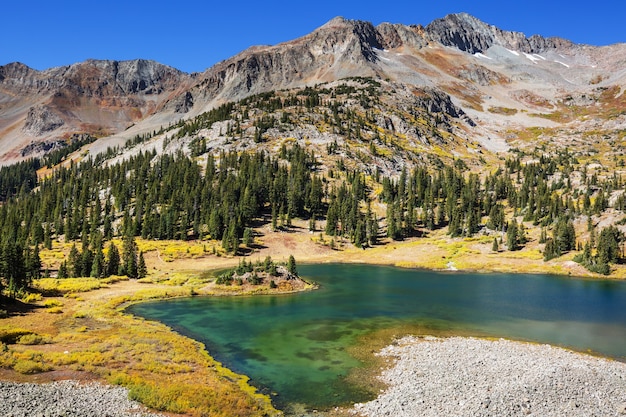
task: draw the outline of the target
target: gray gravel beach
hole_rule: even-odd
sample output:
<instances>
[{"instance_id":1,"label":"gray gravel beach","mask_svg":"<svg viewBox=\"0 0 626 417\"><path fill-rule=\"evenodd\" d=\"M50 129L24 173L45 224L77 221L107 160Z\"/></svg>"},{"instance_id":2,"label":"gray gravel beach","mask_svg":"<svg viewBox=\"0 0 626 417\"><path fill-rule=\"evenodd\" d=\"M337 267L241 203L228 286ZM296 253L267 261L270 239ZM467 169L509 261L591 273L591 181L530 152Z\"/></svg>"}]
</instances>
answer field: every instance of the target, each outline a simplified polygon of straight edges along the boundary
<instances>
[{"instance_id":1,"label":"gray gravel beach","mask_svg":"<svg viewBox=\"0 0 626 417\"><path fill-rule=\"evenodd\" d=\"M7 417L129 417L157 417L162 415L149 412L137 402L128 399L128 391L122 387L102 385L94 382L86 383L75 381L59 381L45 384L17 383L0 381L0 416Z\"/></svg>"},{"instance_id":2,"label":"gray gravel beach","mask_svg":"<svg viewBox=\"0 0 626 417\"><path fill-rule=\"evenodd\" d=\"M372 402L354 405L353 414L365 416L525 416L560 417L621 416L626 415L626 364L550 346L516 342L505 340L490 340L456 337L446 339L406 337L382 350L379 355L389 358L391 366L379 377L390 386Z\"/></svg>"}]
</instances>

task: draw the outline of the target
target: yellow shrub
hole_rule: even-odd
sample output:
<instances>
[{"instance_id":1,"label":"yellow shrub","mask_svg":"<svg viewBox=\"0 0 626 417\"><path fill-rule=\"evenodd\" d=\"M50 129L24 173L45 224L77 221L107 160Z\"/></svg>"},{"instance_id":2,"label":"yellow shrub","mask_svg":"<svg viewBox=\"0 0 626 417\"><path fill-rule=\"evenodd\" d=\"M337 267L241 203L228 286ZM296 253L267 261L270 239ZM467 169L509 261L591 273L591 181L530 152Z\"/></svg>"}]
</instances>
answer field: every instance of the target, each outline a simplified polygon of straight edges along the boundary
<instances>
[{"instance_id":1,"label":"yellow shrub","mask_svg":"<svg viewBox=\"0 0 626 417\"><path fill-rule=\"evenodd\" d=\"M27 335L33 333L32 331L26 329L18 328L0 328L0 343L9 344L13 344L17 342L22 336Z\"/></svg>"},{"instance_id":2,"label":"yellow shrub","mask_svg":"<svg viewBox=\"0 0 626 417\"><path fill-rule=\"evenodd\" d=\"M36 280L34 284L39 289L45 292L54 292L64 294L70 293L87 292L100 288L102 283L98 279L92 278L69 278L65 279L43 278L42 279Z\"/></svg>"},{"instance_id":3,"label":"yellow shrub","mask_svg":"<svg viewBox=\"0 0 626 417\"><path fill-rule=\"evenodd\" d=\"M36 333L27 334L22 336L17 340L17 344L26 345L37 345L46 344L51 342L51 340L48 336L35 334Z\"/></svg>"},{"instance_id":4,"label":"yellow shrub","mask_svg":"<svg viewBox=\"0 0 626 417\"><path fill-rule=\"evenodd\" d=\"M44 307L59 307L63 306L63 303L61 301L52 299L49 299L44 302Z\"/></svg>"},{"instance_id":5,"label":"yellow shrub","mask_svg":"<svg viewBox=\"0 0 626 417\"><path fill-rule=\"evenodd\" d=\"M25 303L30 303L43 300L42 299L42 295L38 293L27 293L21 300Z\"/></svg>"},{"instance_id":6,"label":"yellow shrub","mask_svg":"<svg viewBox=\"0 0 626 417\"><path fill-rule=\"evenodd\" d=\"M34 374L48 371L52 369L51 366L39 361L29 360L21 360L16 362L13 368L16 372L23 374Z\"/></svg>"},{"instance_id":7,"label":"yellow shrub","mask_svg":"<svg viewBox=\"0 0 626 417\"><path fill-rule=\"evenodd\" d=\"M110 284L122 281L127 281L130 279L126 276L122 276L114 275L107 278L101 279L99 282L103 284Z\"/></svg>"}]
</instances>

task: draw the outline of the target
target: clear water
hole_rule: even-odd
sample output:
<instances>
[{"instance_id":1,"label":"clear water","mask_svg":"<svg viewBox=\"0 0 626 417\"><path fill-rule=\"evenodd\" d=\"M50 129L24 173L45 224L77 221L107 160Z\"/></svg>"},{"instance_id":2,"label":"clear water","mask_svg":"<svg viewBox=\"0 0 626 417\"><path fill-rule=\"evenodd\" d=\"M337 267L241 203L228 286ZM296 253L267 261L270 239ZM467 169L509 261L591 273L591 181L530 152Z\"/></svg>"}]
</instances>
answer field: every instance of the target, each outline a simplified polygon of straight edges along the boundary
<instances>
[{"instance_id":1,"label":"clear water","mask_svg":"<svg viewBox=\"0 0 626 417\"><path fill-rule=\"evenodd\" d=\"M297 404L310 408L322 409L368 399L371 394L345 380L345 376L361 363L349 354L347 348L357 343L359 337L376 330L407 326L481 334L561 345L584 351L588 350L626 361L626 282L587 280L540 275L442 273L365 265L324 264L299 266L300 274L321 284L320 290L293 295L237 297L198 297L140 304L130 307L130 313L165 323L180 332L204 343L213 356L235 371L249 376L256 386L275 395L275 402L281 407Z\"/></svg>"}]
</instances>

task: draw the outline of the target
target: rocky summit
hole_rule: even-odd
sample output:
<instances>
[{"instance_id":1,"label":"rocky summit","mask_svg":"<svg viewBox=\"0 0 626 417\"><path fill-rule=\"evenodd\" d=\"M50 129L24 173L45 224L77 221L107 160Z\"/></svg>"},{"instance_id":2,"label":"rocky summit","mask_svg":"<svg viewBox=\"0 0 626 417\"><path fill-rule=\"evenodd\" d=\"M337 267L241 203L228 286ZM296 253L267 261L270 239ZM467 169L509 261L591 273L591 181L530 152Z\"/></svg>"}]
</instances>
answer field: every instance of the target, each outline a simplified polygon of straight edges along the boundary
<instances>
[{"instance_id":1,"label":"rocky summit","mask_svg":"<svg viewBox=\"0 0 626 417\"><path fill-rule=\"evenodd\" d=\"M529 128L550 129L554 138L573 144L587 131L608 135L626 128L625 101L622 92L626 83L626 45L592 46L575 44L566 40L503 30L463 13L448 15L425 26L383 23L379 25L336 17L306 36L272 46L254 46L198 74L188 74L155 62L143 60L123 61L90 60L68 66L36 71L18 62L0 67L0 163L5 164L41 154L79 135L90 134L97 142L90 147L95 154L141 134L156 131L185 119L189 120L222 104L241 100L256 94L289 89L300 89L356 77L365 77L382 82L393 103L401 109L412 106L415 98L428 94L454 116L464 116L453 135L475 142L487 151L498 151L519 146ZM389 127L387 114L380 117L381 128ZM540 134L532 140L541 141ZM403 121L409 125L417 121Z\"/></svg>"}]
</instances>

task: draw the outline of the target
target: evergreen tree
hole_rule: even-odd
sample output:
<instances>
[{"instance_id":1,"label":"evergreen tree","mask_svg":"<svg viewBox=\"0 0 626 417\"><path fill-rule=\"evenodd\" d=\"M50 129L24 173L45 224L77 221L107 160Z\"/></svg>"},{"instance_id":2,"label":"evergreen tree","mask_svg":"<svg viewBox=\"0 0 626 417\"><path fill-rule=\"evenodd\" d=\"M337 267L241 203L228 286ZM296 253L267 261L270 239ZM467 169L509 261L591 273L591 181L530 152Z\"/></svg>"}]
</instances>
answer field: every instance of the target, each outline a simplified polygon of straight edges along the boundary
<instances>
[{"instance_id":1,"label":"evergreen tree","mask_svg":"<svg viewBox=\"0 0 626 417\"><path fill-rule=\"evenodd\" d=\"M497 238L494 237L493 243L492 246L492 250L493 252L497 252L499 251L499 247Z\"/></svg>"},{"instance_id":2,"label":"evergreen tree","mask_svg":"<svg viewBox=\"0 0 626 417\"><path fill-rule=\"evenodd\" d=\"M103 258L101 254L102 253L95 255L92 265L91 271L89 276L95 278L99 278L102 276L103 268Z\"/></svg>"},{"instance_id":3,"label":"evergreen tree","mask_svg":"<svg viewBox=\"0 0 626 417\"><path fill-rule=\"evenodd\" d=\"M77 277L81 276L83 269L82 257L75 244L73 244L71 248L67 259L68 265L67 264L68 270L68 277Z\"/></svg>"},{"instance_id":4,"label":"evergreen tree","mask_svg":"<svg viewBox=\"0 0 626 417\"><path fill-rule=\"evenodd\" d=\"M2 247L0 251L0 276L4 277L8 287L10 297L15 297L17 291L25 288L28 284L28 280L24 256L24 249L18 244L12 241L7 241Z\"/></svg>"},{"instance_id":5,"label":"evergreen tree","mask_svg":"<svg viewBox=\"0 0 626 417\"><path fill-rule=\"evenodd\" d=\"M518 232L518 243L521 245L527 243L526 229L525 228L523 223L519 223Z\"/></svg>"},{"instance_id":6,"label":"evergreen tree","mask_svg":"<svg viewBox=\"0 0 626 417\"><path fill-rule=\"evenodd\" d=\"M106 266L106 273L105 271L106 276L117 275L120 265L120 255L116 245L112 242L110 242L108 248L108 252Z\"/></svg>"},{"instance_id":7,"label":"evergreen tree","mask_svg":"<svg viewBox=\"0 0 626 417\"><path fill-rule=\"evenodd\" d=\"M92 269L93 263L93 257L94 259L93 252L88 248L87 248L82 252L81 259L81 264L82 268L80 276L85 277L91 276Z\"/></svg>"},{"instance_id":8,"label":"evergreen tree","mask_svg":"<svg viewBox=\"0 0 626 417\"><path fill-rule=\"evenodd\" d=\"M29 274L31 279L39 279L41 276L41 272L42 264L40 255L40 251L38 245L36 245L33 250L30 254L29 269Z\"/></svg>"},{"instance_id":9,"label":"evergreen tree","mask_svg":"<svg viewBox=\"0 0 626 417\"><path fill-rule=\"evenodd\" d=\"M248 228L250 227L244 229L243 242L244 245L249 248L253 242L253 232L252 228Z\"/></svg>"},{"instance_id":10,"label":"evergreen tree","mask_svg":"<svg viewBox=\"0 0 626 417\"><path fill-rule=\"evenodd\" d=\"M288 260L287 267L288 272L294 275L297 275L297 268L295 259L293 255L290 255Z\"/></svg>"},{"instance_id":11,"label":"evergreen tree","mask_svg":"<svg viewBox=\"0 0 626 417\"><path fill-rule=\"evenodd\" d=\"M621 257L620 244L623 239L623 234L614 226L610 226L601 230L597 245L597 255L599 263L606 264L617 262Z\"/></svg>"},{"instance_id":12,"label":"evergreen tree","mask_svg":"<svg viewBox=\"0 0 626 417\"><path fill-rule=\"evenodd\" d=\"M52 248L52 244L51 233L49 225L46 223L44 230L43 244L46 249L51 250Z\"/></svg>"},{"instance_id":13,"label":"evergreen tree","mask_svg":"<svg viewBox=\"0 0 626 417\"><path fill-rule=\"evenodd\" d=\"M102 247L102 238L99 232L96 231L92 234L93 238L93 260L92 267L90 273L91 277L99 278L105 275L105 261L103 252Z\"/></svg>"},{"instance_id":14,"label":"evergreen tree","mask_svg":"<svg viewBox=\"0 0 626 417\"><path fill-rule=\"evenodd\" d=\"M144 257L142 250L141 252L140 250L137 263L137 278L142 279L140 278L145 278L147 275L147 268Z\"/></svg>"},{"instance_id":15,"label":"evergreen tree","mask_svg":"<svg viewBox=\"0 0 626 417\"><path fill-rule=\"evenodd\" d=\"M60 264L57 277L60 278L67 278L69 277L67 265L66 261L64 261Z\"/></svg>"},{"instance_id":16,"label":"evergreen tree","mask_svg":"<svg viewBox=\"0 0 626 417\"><path fill-rule=\"evenodd\" d=\"M561 256L561 253L558 246L553 239L549 238L546 242L544 249L544 261L548 261L557 257Z\"/></svg>"},{"instance_id":17,"label":"evergreen tree","mask_svg":"<svg viewBox=\"0 0 626 417\"><path fill-rule=\"evenodd\" d=\"M124 275L128 276L130 278L137 278L138 271L137 270L137 247L133 237L128 233L124 238L123 243L122 262Z\"/></svg>"},{"instance_id":18,"label":"evergreen tree","mask_svg":"<svg viewBox=\"0 0 626 417\"><path fill-rule=\"evenodd\" d=\"M362 248L365 243L367 242L366 240L366 236L365 225L362 220L358 220L357 223L356 228L354 232L354 245L358 248Z\"/></svg>"},{"instance_id":19,"label":"evergreen tree","mask_svg":"<svg viewBox=\"0 0 626 417\"><path fill-rule=\"evenodd\" d=\"M574 226L572 221L563 216L558 218L557 224L553 232L553 239L558 248L559 255L568 251L575 249L576 243L576 238Z\"/></svg>"},{"instance_id":20,"label":"evergreen tree","mask_svg":"<svg viewBox=\"0 0 626 417\"><path fill-rule=\"evenodd\" d=\"M507 232L506 237L507 235L507 246L510 251L514 251L518 249L518 225L517 221L514 217L511 222L508 223Z\"/></svg>"},{"instance_id":21,"label":"evergreen tree","mask_svg":"<svg viewBox=\"0 0 626 417\"><path fill-rule=\"evenodd\" d=\"M378 242L379 225L375 214L372 214L370 218L368 215L367 230L367 234L370 247L376 245Z\"/></svg>"}]
</instances>

